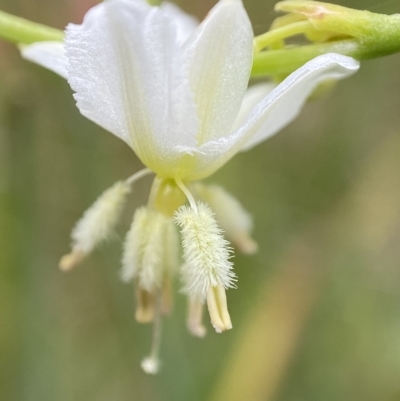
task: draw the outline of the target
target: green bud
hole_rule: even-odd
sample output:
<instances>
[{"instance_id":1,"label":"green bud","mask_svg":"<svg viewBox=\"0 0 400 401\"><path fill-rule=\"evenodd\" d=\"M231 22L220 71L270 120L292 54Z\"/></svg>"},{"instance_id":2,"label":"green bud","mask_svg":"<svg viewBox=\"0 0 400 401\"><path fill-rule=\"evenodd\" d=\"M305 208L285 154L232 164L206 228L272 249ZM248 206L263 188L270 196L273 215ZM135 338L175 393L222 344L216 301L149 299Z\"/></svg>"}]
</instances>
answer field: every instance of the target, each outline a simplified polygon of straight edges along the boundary
<instances>
[{"instance_id":1,"label":"green bud","mask_svg":"<svg viewBox=\"0 0 400 401\"><path fill-rule=\"evenodd\" d=\"M317 31L326 32L330 32L335 39L338 37L357 39L363 51L363 58L371 58L390 54L400 50L400 14L388 15L380 14L348 8L337 5L313 1L290 0L277 3L274 10L282 11L299 15L308 20Z\"/></svg>"}]
</instances>

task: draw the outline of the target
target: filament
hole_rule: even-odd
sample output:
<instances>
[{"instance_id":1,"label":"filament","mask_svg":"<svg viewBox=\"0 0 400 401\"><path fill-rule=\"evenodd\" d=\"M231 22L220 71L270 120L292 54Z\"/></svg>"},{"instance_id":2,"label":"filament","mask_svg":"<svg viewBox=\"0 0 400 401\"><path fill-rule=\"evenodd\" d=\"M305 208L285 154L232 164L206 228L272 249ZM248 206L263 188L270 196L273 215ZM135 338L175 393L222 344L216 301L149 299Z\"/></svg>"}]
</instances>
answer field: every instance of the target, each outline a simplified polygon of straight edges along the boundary
<instances>
[{"instance_id":1,"label":"filament","mask_svg":"<svg viewBox=\"0 0 400 401\"><path fill-rule=\"evenodd\" d=\"M194 209L195 212L198 213L198 210L196 202L191 192L190 191L184 184L180 179L175 179L175 181L178 186L182 191L185 195L187 199L189 202L191 208Z\"/></svg>"},{"instance_id":2,"label":"filament","mask_svg":"<svg viewBox=\"0 0 400 401\"><path fill-rule=\"evenodd\" d=\"M140 179L154 172L146 167L145 169L143 169L134 174L127 179L126 178L125 182L127 185L131 185Z\"/></svg>"},{"instance_id":3,"label":"filament","mask_svg":"<svg viewBox=\"0 0 400 401\"><path fill-rule=\"evenodd\" d=\"M150 354L143 359L141 366L144 371L149 374L154 374L158 373L160 364L159 356L161 341L162 326L161 311L161 303L160 294L157 294L156 297L155 314L154 312L153 327L152 340Z\"/></svg>"}]
</instances>

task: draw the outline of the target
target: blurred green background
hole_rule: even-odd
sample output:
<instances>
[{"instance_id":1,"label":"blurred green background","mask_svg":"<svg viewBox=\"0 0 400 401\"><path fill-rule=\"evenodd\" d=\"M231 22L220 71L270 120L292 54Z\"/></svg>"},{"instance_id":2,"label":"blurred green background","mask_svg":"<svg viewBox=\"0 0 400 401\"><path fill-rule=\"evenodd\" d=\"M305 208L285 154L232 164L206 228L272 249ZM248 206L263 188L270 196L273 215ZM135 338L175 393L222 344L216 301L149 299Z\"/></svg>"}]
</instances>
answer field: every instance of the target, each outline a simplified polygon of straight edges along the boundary
<instances>
[{"instance_id":1,"label":"blurred green background","mask_svg":"<svg viewBox=\"0 0 400 401\"><path fill-rule=\"evenodd\" d=\"M138 364L150 347L150 327L135 324L133 287L122 284L118 277L122 242L115 241L98 250L76 271L64 275L57 270L58 259L69 250L69 233L76 220L104 189L141 168L138 159L124 143L83 118L75 107L69 86L61 78L21 59L13 45L0 42L0 400L9 401L226 401L398 401L400 392L400 55L364 62L359 74L341 83L327 98L308 104L300 118L275 137L248 153L242 153L207 181L220 184L237 196L253 214L260 251L254 257L235 256L235 265L240 287L227 293L234 329L219 336L210 328L204 341L193 338L185 330L185 299L178 294L174 314L165 320L162 347L163 371L156 377L145 376ZM0 0L0 9L61 29L70 21L78 23L96 0ZM243 0L257 34L265 31L275 16L271 0ZM400 1L339 1L342 5L384 13L400 12ZM122 239L135 207L144 203L151 183L147 178L137 185L119 234ZM178 4L202 19L215 0L182 0Z\"/></svg>"}]
</instances>

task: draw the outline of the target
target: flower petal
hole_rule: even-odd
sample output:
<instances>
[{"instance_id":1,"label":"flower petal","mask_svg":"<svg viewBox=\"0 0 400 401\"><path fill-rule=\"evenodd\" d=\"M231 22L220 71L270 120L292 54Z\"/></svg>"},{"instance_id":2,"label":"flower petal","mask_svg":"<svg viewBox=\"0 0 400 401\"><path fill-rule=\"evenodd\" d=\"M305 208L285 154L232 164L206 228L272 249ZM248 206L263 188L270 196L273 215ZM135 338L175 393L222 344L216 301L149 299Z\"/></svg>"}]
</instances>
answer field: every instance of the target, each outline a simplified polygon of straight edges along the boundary
<instances>
[{"instance_id":1,"label":"flower petal","mask_svg":"<svg viewBox=\"0 0 400 401\"><path fill-rule=\"evenodd\" d=\"M234 131L242 126L250 113L257 104L277 86L277 85L273 83L258 83L248 88L243 99L242 104L233 126L233 131Z\"/></svg>"},{"instance_id":2,"label":"flower petal","mask_svg":"<svg viewBox=\"0 0 400 401\"><path fill-rule=\"evenodd\" d=\"M201 144L227 134L230 130L233 122L239 110L241 102L247 87L252 63L253 45L253 33L251 25L241 0L220 0L185 45L187 54L191 85L194 95L200 127L197 136L197 143Z\"/></svg>"},{"instance_id":3,"label":"flower petal","mask_svg":"<svg viewBox=\"0 0 400 401\"><path fill-rule=\"evenodd\" d=\"M194 134L197 130L197 120L181 51L178 45L175 26L159 7L152 7L140 0L108 0L92 8L86 15L82 25L69 25L67 29L66 49L69 62L69 82L76 93L77 105L82 114L122 139L130 145L146 165L155 171L159 170L169 157L173 157L174 151L178 152L180 146L190 146L194 144Z\"/></svg>"},{"instance_id":4,"label":"flower petal","mask_svg":"<svg viewBox=\"0 0 400 401\"><path fill-rule=\"evenodd\" d=\"M320 83L329 79L342 79L355 73L359 68L359 62L349 57L332 53L317 57L309 62L292 74L260 102L256 106L249 115L247 120L234 136L242 138L244 144L241 150L247 150L272 136L291 122L297 117L308 98Z\"/></svg>"},{"instance_id":5,"label":"flower petal","mask_svg":"<svg viewBox=\"0 0 400 401\"><path fill-rule=\"evenodd\" d=\"M192 175L193 179L198 179L206 177L214 172L224 164L239 151L248 149L271 136L288 124L299 114L301 108L318 84L328 79L342 79L355 73L359 68L359 63L353 58L336 54L328 54L315 58L293 73L261 101L256 106L249 115L246 121L239 129L224 137L209 141L200 146L196 155L196 167L192 170L197 173Z\"/></svg>"},{"instance_id":6,"label":"flower petal","mask_svg":"<svg viewBox=\"0 0 400 401\"><path fill-rule=\"evenodd\" d=\"M50 70L67 79L67 68L68 60L65 53L64 43L52 41L50 42L37 42L30 45L24 45L20 46L21 56L26 59Z\"/></svg>"},{"instance_id":7,"label":"flower petal","mask_svg":"<svg viewBox=\"0 0 400 401\"><path fill-rule=\"evenodd\" d=\"M169 17L177 26L177 38L179 43L184 43L195 30L199 24L199 21L194 17L186 13L173 3L167 2L163 2L160 7L163 11L165 15Z\"/></svg>"}]
</instances>

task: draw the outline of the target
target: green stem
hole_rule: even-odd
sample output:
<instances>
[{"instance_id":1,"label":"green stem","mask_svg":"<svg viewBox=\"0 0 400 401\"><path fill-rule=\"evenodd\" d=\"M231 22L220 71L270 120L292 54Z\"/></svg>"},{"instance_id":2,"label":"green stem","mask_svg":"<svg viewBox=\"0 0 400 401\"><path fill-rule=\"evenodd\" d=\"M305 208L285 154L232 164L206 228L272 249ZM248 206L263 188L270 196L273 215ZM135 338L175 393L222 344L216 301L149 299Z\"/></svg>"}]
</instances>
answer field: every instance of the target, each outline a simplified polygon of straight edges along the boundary
<instances>
[{"instance_id":1,"label":"green stem","mask_svg":"<svg viewBox=\"0 0 400 401\"><path fill-rule=\"evenodd\" d=\"M26 20L22 18L11 15L0 10L0 38L16 43L28 44L39 41L62 41L64 37L64 33L60 30Z\"/></svg>"},{"instance_id":2,"label":"green stem","mask_svg":"<svg viewBox=\"0 0 400 401\"><path fill-rule=\"evenodd\" d=\"M272 75L287 75L299 68L307 62L316 57L328 53L337 53L353 57L359 60L369 58L369 53L360 44L357 40L344 40L340 41L320 44L315 44L290 48L279 50L271 50L255 53L251 77L256 77Z\"/></svg>"},{"instance_id":3,"label":"green stem","mask_svg":"<svg viewBox=\"0 0 400 401\"><path fill-rule=\"evenodd\" d=\"M274 29L254 38L254 45L255 51L259 51L267 47L276 42L289 37L297 35L306 33L311 30L316 31L312 24L308 21L299 21Z\"/></svg>"}]
</instances>

